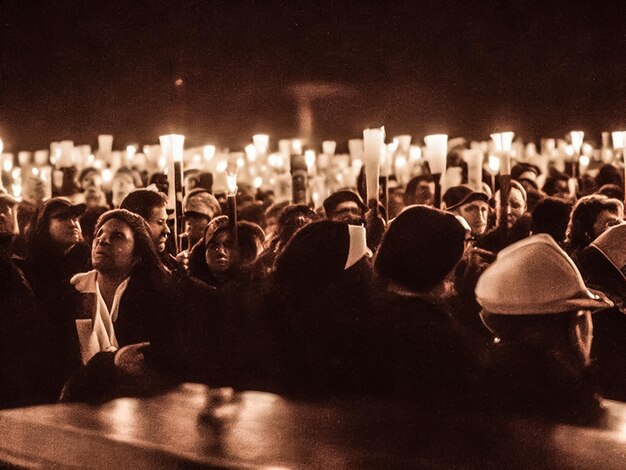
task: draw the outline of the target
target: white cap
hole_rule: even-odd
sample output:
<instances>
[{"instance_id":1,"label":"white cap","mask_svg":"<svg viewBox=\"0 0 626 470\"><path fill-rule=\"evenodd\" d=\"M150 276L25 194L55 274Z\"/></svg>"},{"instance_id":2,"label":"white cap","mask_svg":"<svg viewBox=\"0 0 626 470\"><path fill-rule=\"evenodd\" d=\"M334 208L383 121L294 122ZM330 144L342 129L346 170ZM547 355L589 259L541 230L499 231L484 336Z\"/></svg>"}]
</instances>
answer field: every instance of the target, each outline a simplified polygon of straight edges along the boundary
<instances>
[{"instance_id":1,"label":"white cap","mask_svg":"<svg viewBox=\"0 0 626 470\"><path fill-rule=\"evenodd\" d=\"M486 312L493 314L514 315L543 314L553 314L580 309L596 309L613 306L612 302L600 293L590 291L585 285L579 270L571 259L548 234L539 234L527 238L509 246L499 253L494 263L488 267L479 279L475 291L478 302Z\"/></svg>"}]
</instances>

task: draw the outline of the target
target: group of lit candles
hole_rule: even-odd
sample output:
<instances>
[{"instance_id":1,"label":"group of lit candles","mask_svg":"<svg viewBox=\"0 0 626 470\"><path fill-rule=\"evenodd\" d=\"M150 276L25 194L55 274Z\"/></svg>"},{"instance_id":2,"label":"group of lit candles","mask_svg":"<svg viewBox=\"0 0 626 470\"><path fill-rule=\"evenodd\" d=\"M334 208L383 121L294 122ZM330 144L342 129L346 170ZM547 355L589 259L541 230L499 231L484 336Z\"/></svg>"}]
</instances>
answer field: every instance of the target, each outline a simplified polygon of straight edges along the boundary
<instances>
[{"instance_id":1,"label":"group of lit candles","mask_svg":"<svg viewBox=\"0 0 626 470\"><path fill-rule=\"evenodd\" d=\"M301 139L283 139L278 141L278 151L270 153L270 137L265 134L254 135L242 152L231 152L209 145L184 149L185 136L177 134L161 136L158 145L145 145L140 153L136 145L128 145L124 152L112 151L113 135L98 135L98 151L93 153L89 145L74 146L72 141L52 142L50 151L18 152L17 163L12 153L3 153L0 139L0 165L8 191L18 198L24 195L24 189L36 180L43 188L43 197L50 197L53 185L58 187L60 183L56 170L66 167L86 168L93 167L101 171L105 186L110 183L116 170L124 166L152 172L165 172L171 180L171 192L183 187L182 176L184 170L197 169L214 173L214 187L227 190L231 195L237 191L237 181L249 184L255 188L273 188L283 197L289 196L281 187L289 187L289 174L292 155L302 155L307 169L310 199L318 207L328 194L342 187L354 187L361 168L365 166L368 200L377 197L379 178L394 175L399 184L405 185L410 178L421 171L422 164L426 161L440 191L440 179L445 176L449 143L447 134L432 134L424 137L424 146L412 144L410 135L400 135L387 144L385 131L382 127L363 130L363 139L349 139L348 144L349 154L336 154L336 141L323 141L320 154L311 148L306 148ZM510 175L512 159L535 163L546 173L550 161L558 167L570 162L575 177L585 173L596 150L585 141L583 131L571 131L567 140L544 139L539 153L533 143L525 145L513 141L514 132L493 133L489 142L471 142L470 148L463 151L463 157L468 166L469 185L478 189L482 184L482 173L484 169L494 178L497 174ZM611 136L613 151L623 153L626 140L626 131L618 131L611 134L604 133L601 159L607 163L613 162L613 155L607 160L604 152Z\"/></svg>"}]
</instances>

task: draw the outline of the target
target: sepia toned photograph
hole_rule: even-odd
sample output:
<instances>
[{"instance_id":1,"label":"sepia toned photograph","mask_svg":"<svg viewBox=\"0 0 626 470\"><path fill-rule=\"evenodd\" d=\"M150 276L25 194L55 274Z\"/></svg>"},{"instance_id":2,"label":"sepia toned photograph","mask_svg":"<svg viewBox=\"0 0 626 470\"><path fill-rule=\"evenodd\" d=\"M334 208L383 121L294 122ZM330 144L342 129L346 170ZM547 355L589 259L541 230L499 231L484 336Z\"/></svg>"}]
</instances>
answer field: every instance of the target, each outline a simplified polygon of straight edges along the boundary
<instances>
[{"instance_id":1,"label":"sepia toned photograph","mask_svg":"<svg viewBox=\"0 0 626 470\"><path fill-rule=\"evenodd\" d=\"M0 0L0 469L72 468L463 469L623 469L626 456L626 20L626 3L615 1L486 0L482 2L403 0L227 0L77 1Z\"/></svg>"}]
</instances>

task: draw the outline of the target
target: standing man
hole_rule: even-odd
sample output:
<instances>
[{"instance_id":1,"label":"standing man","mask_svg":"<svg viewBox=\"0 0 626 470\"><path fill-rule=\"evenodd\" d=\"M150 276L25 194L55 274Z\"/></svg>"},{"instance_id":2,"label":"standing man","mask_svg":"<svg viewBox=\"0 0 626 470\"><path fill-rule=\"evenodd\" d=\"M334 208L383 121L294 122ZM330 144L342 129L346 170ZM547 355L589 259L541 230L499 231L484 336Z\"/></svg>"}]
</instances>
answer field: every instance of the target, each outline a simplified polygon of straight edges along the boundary
<instances>
[{"instance_id":1,"label":"standing man","mask_svg":"<svg viewBox=\"0 0 626 470\"><path fill-rule=\"evenodd\" d=\"M183 267L167 249L168 239L171 233L168 223L168 216L166 208L167 204L167 198L162 193L145 189L141 189L132 192L125 197L120 206L121 209L125 209L141 216L147 223L150 229L150 234L157 252L161 260L167 269L171 272L175 271Z\"/></svg>"}]
</instances>

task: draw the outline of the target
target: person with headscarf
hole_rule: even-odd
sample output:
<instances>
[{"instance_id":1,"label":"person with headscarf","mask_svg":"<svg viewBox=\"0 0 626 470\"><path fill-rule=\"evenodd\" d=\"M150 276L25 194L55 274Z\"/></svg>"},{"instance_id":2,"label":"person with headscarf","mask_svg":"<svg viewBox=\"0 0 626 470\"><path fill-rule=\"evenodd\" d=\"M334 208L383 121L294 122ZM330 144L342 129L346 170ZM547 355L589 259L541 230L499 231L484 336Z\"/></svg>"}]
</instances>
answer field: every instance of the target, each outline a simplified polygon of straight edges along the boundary
<instances>
[{"instance_id":1,"label":"person with headscarf","mask_svg":"<svg viewBox=\"0 0 626 470\"><path fill-rule=\"evenodd\" d=\"M281 390L289 395L319 399L365 395L377 391L377 381L385 381L376 362L374 329L368 318L371 268L368 258L372 254L367 246L364 227L333 221L318 221L307 225L295 234L276 260L272 289L267 306L267 314L271 320L275 337L279 364L283 373Z\"/></svg>"}]
</instances>

